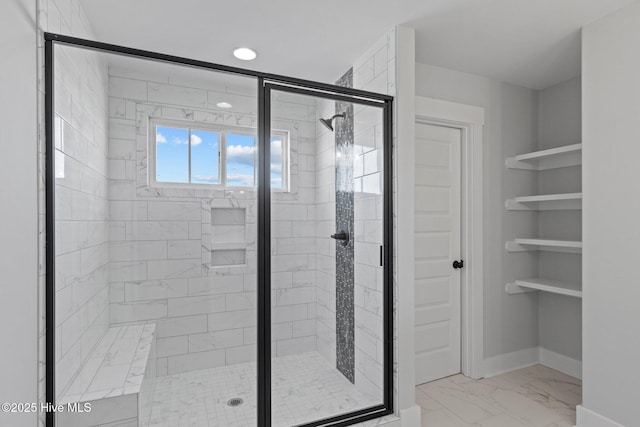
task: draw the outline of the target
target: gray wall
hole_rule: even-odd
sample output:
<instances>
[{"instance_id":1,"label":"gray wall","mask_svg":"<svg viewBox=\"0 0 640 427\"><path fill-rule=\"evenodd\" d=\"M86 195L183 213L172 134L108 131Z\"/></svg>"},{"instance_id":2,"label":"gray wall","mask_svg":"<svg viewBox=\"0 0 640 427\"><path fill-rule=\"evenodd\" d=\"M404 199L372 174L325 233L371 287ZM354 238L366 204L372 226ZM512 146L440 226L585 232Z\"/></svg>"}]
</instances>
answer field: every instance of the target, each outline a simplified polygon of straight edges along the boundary
<instances>
[{"instance_id":1,"label":"gray wall","mask_svg":"<svg viewBox=\"0 0 640 427\"><path fill-rule=\"evenodd\" d=\"M538 322L537 295L533 293L516 295L508 295L504 290L504 284L517 278L536 276L537 255L530 253L506 254L504 247L505 241L518 237L537 235L537 223L533 214L524 212L507 213L504 208L504 200L515 195L536 194L537 181L533 173L507 170L504 166L504 158L536 149L538 104L536 92L492 79L424 64L416 64L416 95L485 107L486 118L484 133L484 168L485 174L484 241L484 357L487 358L538 346Z\"/></svg>"},{"instance_id":2,"label":"gray wall","mask_svg":"<svg viewBox=\"0 0 640 427\"><path fill-rule=\"evenodd\" d=\"M539 92L538 130L539 134L538 149L544 149L579 143L581 139L581 78L575 78ZM582 337L581 312L582 300L576 298L539 292L539 343L541 347L574 359L581 360ZM582 215L580 211L547 211L538 213L538 228L541 237L571 240L581 240ZM539 276L549 278L579 283L581 279L582 257L578 254L539 252ZM538 194L550 194L581 191L581 165L540 172L538 176Z\"/></svg>"},{"instance_id":3,"label":"gray wall","mask_svg":"<svg viewBox=\"0 0 640 427\"><path fill-rule=\"evenodd\" d=\"M0 210L0 270L2 274L0 285L0 320L3 327L3 342L11 344L3 346L0 374L0 402L37 402L38 331L37 327L38 275L37 121L36 51L35 2L31 0L11 0L3 2L0 23L0 37L3 41L0 49L4 64L12 64L2 68L0 114L0 139L5 155L0 175L3 184L0 188L0 195L6 206ZM0 425L9 425L17 427L36 425L37 415L33 413L11 414L0 412Z\"/></svg>"},{"instance_id":4,"label":"gray wall","mask_svg":"<svg viewBox=\"0 0 640 427\"><path fill-rule=\"evenodd\" d=\"M638 262L640 258L638 214L640 210L638 159L640 155L640 128L637 123L640 116L640 51L637 44L640 39L640 1L635 3L586 27L583 31L583 129L583 183L585 195L583 213L584 250L583 285L584 358L583 371L584 384L583 405L587 410L578 409L578 426L610 425L598 419L598 414L624 425L638 425L638 384L640 376L637 369L640 351L640 287L638 283Z\"/></svg>"}]
</instances>

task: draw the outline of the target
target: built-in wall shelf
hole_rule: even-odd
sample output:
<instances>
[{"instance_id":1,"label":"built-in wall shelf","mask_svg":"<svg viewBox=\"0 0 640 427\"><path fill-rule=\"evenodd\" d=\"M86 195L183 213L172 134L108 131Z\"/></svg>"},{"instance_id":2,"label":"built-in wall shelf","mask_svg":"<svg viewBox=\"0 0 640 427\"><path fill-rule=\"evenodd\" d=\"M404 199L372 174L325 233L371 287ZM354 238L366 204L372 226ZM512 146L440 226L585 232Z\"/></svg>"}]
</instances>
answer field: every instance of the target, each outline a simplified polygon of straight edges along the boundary
<instances>
[{"instance_id":1,"label":"built-in wall shelf","mask_svg":"<svg viewBox=\"0 0 640 427\"><path fill-rule=\"evenodd\" d=\"M582 242L578 241L553 240L545 239L516 238L515 240L506 242L506 250L509 252L542 251L565 252L574 253L581 253L582 249Z\"/></svg>"},{"instance_id":2,"label":"built-in wall shelf","mask_svg":"<svg viewBox=\"0 0 640 427\"><path fill-rule=\"evenodd\" d=\"M578 298L582 298L582 292L580 289L580 285L561 281L538 278L526 279L516 280L515 283L508 283L505 288L506 292L510 294L515 294L529 292L541 291L551 293L564 295Z\"/></svg>"},{"instance_id":3,"label":"built-in wall shelf","mask_svg":"<svg viewBox=\"0 0 640 427\"><path fill-rule=\"evenodd\" d=\"M516 197L515 198L506 200L505 204L506 210L523 211L565 210L579 210L582 206L582 193L566 193L564 194L556 194L540 195Z\"/></svg>"},{"instance_id":4,"label":"built-in wall shelf","mask_svg":"<svg viewBox=\"0 0 640 427\"><path fill-rule=\"evenodd\" d=\"M523 154L513 157L507 158L505 163L508 168L515 169L520 169L538 171L580 165L581 163L581 157L582 143L570 145Z\"/></svg>"},{"instance_id":5,"label":"built-in wall shelf","mask_svg":"<svg viewBox=\"0 0 640 427\"><path fill-rule=\"evenodd\" d=\"M211 266L215 267L246 266L247 252L246 229L246 208L242 207L211 207L211 225L210 229L211 237Z\"/></svg>"}]
</instances>

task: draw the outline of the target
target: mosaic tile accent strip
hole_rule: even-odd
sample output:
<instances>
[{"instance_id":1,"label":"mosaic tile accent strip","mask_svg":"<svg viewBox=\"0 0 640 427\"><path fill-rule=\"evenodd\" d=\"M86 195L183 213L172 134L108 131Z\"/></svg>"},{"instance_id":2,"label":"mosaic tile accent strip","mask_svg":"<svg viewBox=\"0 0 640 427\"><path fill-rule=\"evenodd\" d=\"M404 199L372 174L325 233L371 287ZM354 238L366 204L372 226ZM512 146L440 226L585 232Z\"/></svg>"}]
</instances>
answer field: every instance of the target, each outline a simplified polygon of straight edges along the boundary
<instances>
[{"instance_id":1,"label":"mosaic tile accent strip","mask_svg":"<svg viewBox=\"0 0 640 427\"><path fill-rule=\"evenodd\" d=\"M354 220L353 154L354 146L354 113L353 104L341 101L336 101L336 114L345 114L345 118L337 118L334 122L336 149L336 230L339 232L346 231L350 238L345 245L343 241L336 241L336 360L337 368L350 382L355 383L355 326L354 303L354 242L353 238ZM353 87L353 69L349 69L337 82L338 86Z\"/></svg>"}]
</instances>

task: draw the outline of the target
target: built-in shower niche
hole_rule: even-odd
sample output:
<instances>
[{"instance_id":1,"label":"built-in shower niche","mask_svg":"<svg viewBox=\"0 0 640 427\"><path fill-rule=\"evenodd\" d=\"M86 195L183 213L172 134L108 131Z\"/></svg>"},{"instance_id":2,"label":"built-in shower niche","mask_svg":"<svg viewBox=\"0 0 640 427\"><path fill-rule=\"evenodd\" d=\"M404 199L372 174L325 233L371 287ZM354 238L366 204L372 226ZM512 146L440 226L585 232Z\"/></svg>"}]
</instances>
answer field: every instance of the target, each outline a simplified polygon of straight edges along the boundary
<instances>
[{"instance_id":1,"label":"built-in shower niche","mask_svg":"<svg viewBox=\"0 0 640 427\"><path fill-rule=\"evenodd\" d=\"M246 265L246 250L247 246L246 237L246 208L223 208L213 207L211 210L211 267L218 267L240 265Z\"/></svg>"}]
</instances>

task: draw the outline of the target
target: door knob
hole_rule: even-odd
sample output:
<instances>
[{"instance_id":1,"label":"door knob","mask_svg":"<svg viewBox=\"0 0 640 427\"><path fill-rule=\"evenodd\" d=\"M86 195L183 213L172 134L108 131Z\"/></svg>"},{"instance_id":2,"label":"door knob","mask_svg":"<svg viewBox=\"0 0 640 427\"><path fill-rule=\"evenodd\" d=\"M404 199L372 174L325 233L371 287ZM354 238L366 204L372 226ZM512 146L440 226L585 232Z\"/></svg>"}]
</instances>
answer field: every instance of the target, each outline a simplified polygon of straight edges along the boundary
<instances>
[{"instance_id":1,"label":"door knob","mask_svg":"<svg viewBox=\"0 0 640 427\"><path fill-rule=\"evenodd\" d=\"M452 265L454 269L462 269L464 265L464 261L463 260L457 261L459 260L454 260Z\"/></svg>"}]
</instances>

